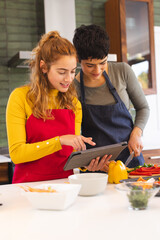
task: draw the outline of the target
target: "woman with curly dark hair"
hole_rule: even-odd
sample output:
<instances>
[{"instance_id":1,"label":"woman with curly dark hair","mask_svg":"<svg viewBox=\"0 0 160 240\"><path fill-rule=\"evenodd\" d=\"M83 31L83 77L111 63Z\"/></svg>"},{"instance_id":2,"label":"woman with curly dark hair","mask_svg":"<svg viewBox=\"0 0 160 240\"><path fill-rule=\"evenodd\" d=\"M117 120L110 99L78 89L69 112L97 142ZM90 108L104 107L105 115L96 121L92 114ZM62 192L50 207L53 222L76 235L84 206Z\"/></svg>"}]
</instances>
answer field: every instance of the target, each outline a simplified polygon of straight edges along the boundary
<instances>
[{"instance_id":1,"label":"woman with curly dark hair","mask_svg":"<svg viewBox=\"0 0 160 240\"><path fill-rule=\"evenodd\" d=\"M108 56L110 43L109 42L109 37L106 31L99 26L93 24L87 26L83 25L76 29L73 40L74 45L77 51L78 59L81 65L81 71L77 75L74 81L76 86L79 98L82 104L82 110L83 114L82 123L82 134L93 137L93 141L96 142L96 146L102 146L116 143L126 141L128 142L128 148L126 148L118 158L125 163L130 153L134 151L134 157L129 166L132 167L143 164L144 160L141 152L143 147L141 137L149 116L149 107L143 92L137 79L131 68L128 64L121 62L108 62ZM131 101L136 111L135 122L133 123L129 110L130 110L130 101Z\"/></svg>"}]
</instances>

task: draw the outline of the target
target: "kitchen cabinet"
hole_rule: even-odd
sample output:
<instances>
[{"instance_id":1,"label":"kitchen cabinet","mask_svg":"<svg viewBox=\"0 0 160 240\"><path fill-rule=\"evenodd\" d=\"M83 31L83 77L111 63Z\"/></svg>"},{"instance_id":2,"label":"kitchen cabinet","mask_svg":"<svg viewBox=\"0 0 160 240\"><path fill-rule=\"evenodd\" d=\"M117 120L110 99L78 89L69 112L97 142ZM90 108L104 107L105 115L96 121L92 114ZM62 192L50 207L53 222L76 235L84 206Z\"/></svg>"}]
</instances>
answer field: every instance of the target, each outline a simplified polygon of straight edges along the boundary
<instances>
[{"instance_id":1,"label":"kitchen cabinet","mask_svg":"<svg viewBox=\"0 0 160 240\"><path fill-rule=\"evenodd\" d=\"M151 149L149 150L143 150L142 153L144 157L145 163L148 164L155 164L160 165L160 149Z\"/></svg>"},{"instance_id":2,"label":"kitchen cabinet","mask_svg":"<svg viewBox=\"0 0 160 240\"><path fill-rule=\"evenodd\" d=\"M6 157L2 155L0 155L0 185L3 184L8 184L12 182L13 170L13 166L11 161L10 158Z\"/></svg>"},{"instance_id":3,"label":"kitchen cabinet","mask_svg":"<svg viewBox=\"0 0 160 240\"><path fill-rule=\"evenodd\" d=\"M153 0L108 0L105 4L105 13L106 31L108 32L110 39L110 54L117 54L117 61L122 62L127 62L131 66L137 77L143 89L145 94L152 94L156 93L156 87L155 64L154 36L153 21Z\"/></svg>"}]
</instances>

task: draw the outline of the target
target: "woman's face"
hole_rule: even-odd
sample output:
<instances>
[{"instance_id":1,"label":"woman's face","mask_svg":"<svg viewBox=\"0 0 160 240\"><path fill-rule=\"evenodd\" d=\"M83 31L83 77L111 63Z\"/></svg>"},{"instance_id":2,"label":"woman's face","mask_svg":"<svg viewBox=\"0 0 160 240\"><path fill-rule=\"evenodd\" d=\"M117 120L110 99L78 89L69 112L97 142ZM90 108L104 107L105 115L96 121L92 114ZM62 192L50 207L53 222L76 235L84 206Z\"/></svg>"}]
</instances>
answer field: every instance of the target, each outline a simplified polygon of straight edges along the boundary
<instances>
[{"instance_id":1,"label":"woman's face","mask_svg":"<svg viewBox=\"0 0 160 240\"><path fill-rule=\"evenodd\" d=\"M56 89L61 92L67 92L67 91L75 76L76 69L77 65L76 57L74 56L63 56L60 58L52 64L48 72L45 67L43 67L45 63L41 60L40 66L41 66L43 73L47 73L48 79L52 88Z\"/></svg>"},{"instance_id":2,"label":"woman's face","mask_svg":"<svg viewBox=\"0 0 160 240\"><path fill-rule=\"evenodd\" d=\"M101 77L103 73L107 66L107 56L103 59L93 59L81 60L81 67L84 74L88 79L97 80Z\"/></svg>"}]
</instances>

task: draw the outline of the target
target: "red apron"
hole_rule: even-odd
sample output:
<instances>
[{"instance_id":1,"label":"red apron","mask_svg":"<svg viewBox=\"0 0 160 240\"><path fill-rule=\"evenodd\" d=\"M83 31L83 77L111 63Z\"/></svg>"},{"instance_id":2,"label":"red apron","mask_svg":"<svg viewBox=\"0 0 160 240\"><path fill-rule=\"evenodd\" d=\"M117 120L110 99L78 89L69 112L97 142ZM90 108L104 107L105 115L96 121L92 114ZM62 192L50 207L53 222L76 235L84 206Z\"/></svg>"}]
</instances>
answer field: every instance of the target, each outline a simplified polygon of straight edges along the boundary
<instances>
[{"instance_id":1,"label":"red apron","mask_svg":"<svg viewBox=\"0 0 160 240\"><path fill-rule=\"evenodd\" d=\"M65 171L64 172L63 168L70 154L72 153L73 149L71 146L67 146L63 145L61 150L58 151L34 161L25 163L17 164L16 163L15 167L12 184L13 183L40 181L49 180L63 178L67 178L69 175L73 174L73 170ZM55 119L49 120L44 121L43 119L38 119L31 115L26 123L26 129L27 143L32 143L44 141L59 136L69 134L75 134L75 115L72 110L64 109L55 109L51 111ZM40 149L36 147L35 151L40 151Z\"/></svg>"}]
</instances>

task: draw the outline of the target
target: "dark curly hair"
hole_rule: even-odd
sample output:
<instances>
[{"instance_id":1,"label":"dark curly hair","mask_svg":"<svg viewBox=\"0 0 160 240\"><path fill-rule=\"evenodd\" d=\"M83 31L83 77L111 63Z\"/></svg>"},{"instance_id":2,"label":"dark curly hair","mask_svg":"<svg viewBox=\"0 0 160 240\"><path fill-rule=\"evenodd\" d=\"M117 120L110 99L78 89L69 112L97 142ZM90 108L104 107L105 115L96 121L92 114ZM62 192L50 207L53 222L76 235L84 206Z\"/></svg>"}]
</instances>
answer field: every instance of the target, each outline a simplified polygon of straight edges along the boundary
<instances>
[{"instance_id":1,"label":"dark curly hair","mask_svg":"<svg viewBox=\"0 0 160 240\"><path fill-rule=\"evenodd\" d=\"M79 61L89 59L89 58L94 59L102 59L104 58L108 55L110 43L109 41L109 37L106 31L98 25L93 24L91 25L82 25L75 30L75 33L73 39L73 43L77 51L77 56L78 54Z\"/></svg>"}]
</instances>

